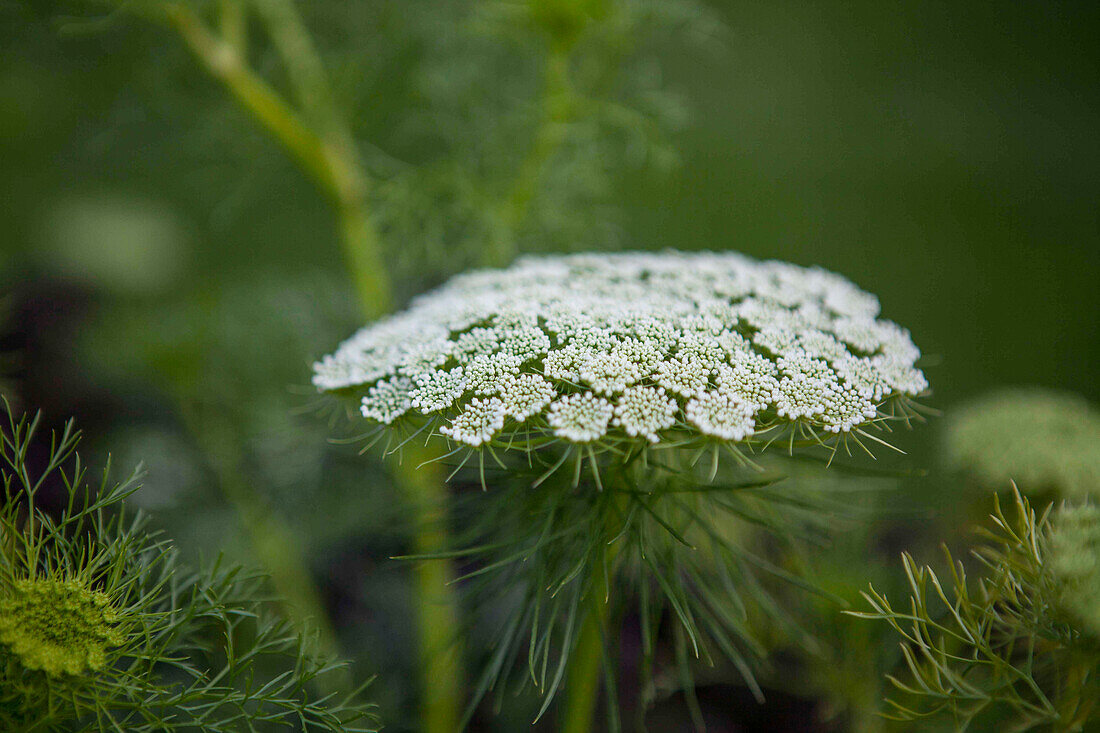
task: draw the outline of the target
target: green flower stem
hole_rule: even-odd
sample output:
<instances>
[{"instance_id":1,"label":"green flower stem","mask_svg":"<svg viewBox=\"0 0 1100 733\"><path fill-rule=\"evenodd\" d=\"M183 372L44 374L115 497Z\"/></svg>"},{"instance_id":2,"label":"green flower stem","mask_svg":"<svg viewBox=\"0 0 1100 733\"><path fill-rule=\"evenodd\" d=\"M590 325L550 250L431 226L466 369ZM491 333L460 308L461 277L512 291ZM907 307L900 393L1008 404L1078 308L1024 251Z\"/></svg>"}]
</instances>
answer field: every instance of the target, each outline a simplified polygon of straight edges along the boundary
<instances>
[{"instance_id":1,"label":"green flower stem","mask_svg":"<svg viewBox=\"0 0 1100 733\"><path fill-rule=\"evenodd\" d=\"M536 195L543 171L565 139L568 121L573 112L574 94L569 79L569 56L567 48L556 47L548 52L545 69L541 119L531 147L518 169L509 195L503 199L495 218L496 224L483 251L483 264L487 266L505 266L513 260L516 254L516 234L526 218L532 201Z\"/></svg>"},{"instance_id":2,"label":"green flower stem","mask_svg":"<svg viewBox=\"0 0 1100 733\"><path fill-rule=\"evenodd\" d=\"M417 562L413 571L417 597L416 624L419 641L418 657L421 673L421 729L431 733L458 731L462 705L461 680L461 651L458 634L458 606L452 584L454 573L451 563L438 559ZM430 456L416 445L404 448L403 459L396 468L396 480L414 504L416 527L414 541L416 553L422 555L438 554L449 549L446 509L449 493L438 463L416 466Z\"/></svg>"},{"instance_id":3,"label":"green flower stem","mask_svg":"<svg viewBox=\"0 0 1100 733\"><path fill-rule=\"evenodd\" d=\"M593 599L590 610L585 619L569 664L561 729L561 733L591 733L594 729L595 710L599 692L605 628L608 615L608 604Z\"/></svg>"},{"instance_id":4,"label":"green flower stem","mask_svg":"<svg viewBox=\"0 0 1100 733\"><path fill-rule=\"evenodd\" d=\"M338 217L340 239L359 300L367 318L376 318L391 310L393 289L382 255L381 241L366 206L367 181L360 167L352 137L340 119L325 80L323 68L293 5L283 0L265 0L256 6L286 67L300 103L306 107L306 117L302 116L246 64L242 49L212 33L199 18L184 5L166 4L169 20L199 61L288 153L331 200ZM448 582L452 572L444 560L419 565L416 570L418 643L423 696L421 730L425 733L454 733L458 728L461 681L456 598ZM435 471L402 467L394 479L417 508L415 544L418 552L433 552L447 546L445 522L439 521L447 495L446 484ZM253 500L241 498L242 515L257 516L246 507ZM415 467L420 461L409 455L405 466ZM273 525L257 531L258 535L277 531ZM309 123L320 126L320 135ZM283 562L286 558L263 558Z\"/></svg>"},{"instance_id":5,"label":"green flower stem","mask_svg":"<svg viewBox=\"0 0 1100 733\"><path fill-rule=\"evenodd\" d=\"M220 419L207 415L202 418L196 416L189 420L192 434L199 437L204 452L212 458L222 492L232 505L244 528L253 551L266 570L291 619L300 628L307 627L316 635L317 651L323 656L336 659L339 648L337 637L328 617L322 598L313 581L307 564L300 550L300 543L290 528L270 506L243 472L235 438L237 431ZM333 686L351 687L345 674L336 674L331 681Z\"/></svg>"},{"instance_id":6,"label":"green flower stem","mask_svg":"<svg viewBox=\"0 0 1100 733\"><path fill-rule=\"evenodd\" d=\"M568 667L561 729L562 733L591 733L594 729L594 719L600 684L605 644L615 636L609 626L611 589L605 589L606 595L601 599L600 589L604 582L604 567L608 567L608 577L614 579L614 566L626 538L619 537L614 543L604 547L605 558L594 566L593 574L589 582L589 611L584 619L575 648L572 652ZM618 511L608 516L625 517L629 494L624 492L616 495L606 494L602 498L617 505ZM607 537L618 537L618 528L610 525L607 529ZM629 472L631 467L623 466L623 473Z\"/></svg>"},{"instance_id":7,"label":"green flower stem","mask_svg":"<svg viewBox=\"0 0 1100 733\"><path fill-rule=\"evenodd\" d=\"M354 281L358 298L364 314L371 319L377 318L390 311L392 300L388 272L374 253L380 250L380 238L370 219L365 207L360 202L348 202L338 206L340 235L350 273Z\"/></svg>"},{"instance_id":8,"label":"green flower stem","mask_svg":"<svg viewBox=\"0 0 1100 733\"><path fill-rule=\"evenodd\" d=\"M388 311L392 298L392 288L381 252L380 240L366 213L365 198L366 183L353 150L343 132L330 132L328 139L317 134L287 102L268 83L249 68L239 50L232 44L217 36L186 6L169 3L166 7L167 17L198 60L211 75L220 81L233 96L314 180L333 203L340 220L341 240L358 295L370 317L376 317Z\"/></svg>"}]
</instances>

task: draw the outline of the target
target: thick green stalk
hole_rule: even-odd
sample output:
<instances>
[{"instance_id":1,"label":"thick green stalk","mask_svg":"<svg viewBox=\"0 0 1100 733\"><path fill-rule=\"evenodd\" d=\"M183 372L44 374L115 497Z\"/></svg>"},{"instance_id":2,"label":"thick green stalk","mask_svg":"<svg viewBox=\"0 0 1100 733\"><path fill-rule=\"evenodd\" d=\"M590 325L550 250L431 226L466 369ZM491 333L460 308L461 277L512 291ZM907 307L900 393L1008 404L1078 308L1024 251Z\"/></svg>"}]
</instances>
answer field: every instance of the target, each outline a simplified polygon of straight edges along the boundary
<instances>
[{"instance_id":1,"label":"thick green stalk","mask_svg":"<svg viewBox=\"0 0 1100 733\"><path fill-rule=\"evenodd\" d=\"M286 66L300 104L307 108L304 118L247 65L241 50L210 32L201 20L183 5L166 5L169 19L200 62L316 182L333 204L338 219L340 239L365 317L377 318L392 308L392 290L379 236L368 213L366 198L367 184L351 136L334 106L321 63L293 4L285 0L263 0L256 5ZM452 576L449 564L442 560L417 565L414 571L417 593L417 622L422 694L421 729L425 733L454 733L458 728L461 699L461 651L458 641L457 600L449 582ZM448 490L438 471L416 467L422 460L407 450L406 462L397 469L395 480L414 506L417 531L414 541L418 553L438 552L448 546L444 516ZM310 122L319 126L319 133L310 126Z\"/></svg>"},{"instance_id":2,"label":"thick green stalk","mask_svg":"<svg viewBox=\"0 0 1100 733\"><path fill-rule=\"evenodd\" d=\"M594 719L600 684L600 675L603 657L604 629L607 617L607 603L594 599L583 625L569 663L561 728L561 733L591 733L594 729Z\"/></svg>"},{"instance_id":3,"label":"thick green stalk","mask_svg":"<svg viewBox=\"0 0 1100 733\"><path fill-rule=\"evenodd\" d=\"M601 588L605 581L604 568L608 569L608 582L613 582L615 566L620 551L627 540L620 536L621 523L627 514L625 505L627 493L615 495L612 489L602 494L599 499L606 502L607 520L604 536L619 539L603 548L604 556L594 563L587 591L589 608L569 660L561 727L561 733L591 733L594 729L594 721L604 657L604 645L617 636L616 630L609 628L611 588ZM628 467L623 472L609 471L608 476L611 480L622 479Z\"/></svg>"},{"instance_id":4,"label":"thick green stalk","mask_svg":"<svg viewBox=\"0 0 1100 733\"><path fill-rule=\"evenodd\" d=\"M422 671L421 688L421 729L430 733L458 732L462 704L461 681L461 649L457 635L459 626L457 600L451 584L454 579L453 566L445 560L417 561L413 570L417 599L416 618L419 666ZM414 540L416 553L422 555L436 554L449 550L446 508L450 493L436 462L417 467L427 457L419 447L410 445L403 449L402 461L396 467L396 478L414 505L416 526Z\"/></svg>"}]
</instances>

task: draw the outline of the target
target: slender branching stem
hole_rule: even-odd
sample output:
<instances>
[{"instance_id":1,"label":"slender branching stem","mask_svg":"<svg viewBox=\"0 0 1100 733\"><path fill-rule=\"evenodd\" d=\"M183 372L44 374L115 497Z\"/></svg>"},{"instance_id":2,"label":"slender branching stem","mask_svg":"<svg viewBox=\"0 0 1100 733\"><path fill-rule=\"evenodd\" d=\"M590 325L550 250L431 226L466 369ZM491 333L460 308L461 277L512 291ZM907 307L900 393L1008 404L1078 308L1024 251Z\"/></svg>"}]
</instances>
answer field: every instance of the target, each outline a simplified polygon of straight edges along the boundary
<instances>
[{"instance_id":1,"label":"slender branching stem","mask_svg":"<svg viewBox=\"0 0 1100 733\"><path fill-rule=\"evenodd\" d=\"M303 122L298 114L268 83L249 68L239 50L230 42L215 35L197 15L185 5L166 5L167 17L195 57L210 74L224 85L226 89L319 185L329 195L339 188L325 150L325 143Z\"/></svg>"},{"instance_id":2,"label":"slender branching stem","mask_svg":"<svg viewBox=\"0 0 1100 733\"><path fill-rule=\"evenodd\" d=\"M517 252L516 236L527 217L530 206L538 190L544 171L565 139L569 120L574 104L574 93L569 80L570 57L567 47L555 46L548 52L543 73L544 85L541 101L540 120L529 151L518 167L509 193L502 201L496 213L495 222L487 247L483 251L483 264L490 266L503 266L509 264Z\"/></svg>"},{"instance_id":3,"label":"slender branching stem","mask_svg":"<svg viewBox=\"0 0 1100 733\"><path fill-rule=\"evenodd\" d=\"M330 199L338 219L340 239L364 314L373 320L392 308L392 287L382 254L381 239L369 214L367 200L368 180L361 166L353 138L334 101L322 63L293 3L288 0L257 0L255 7L283 62L302 113L248 66L244 53L245 18L235 19L228 8L223 6L222 21L225 37L217 37L194 12L179 3L166 5L168 18L198 60L284 149ZM426 733L452 733L457 730L461 698L460 649L457 638L457 601L449 583L452 573L446 561L419 564L414 571L417 591L417 623L423 698L421 729ZM417 510L415 544L418 553L435 552L447 546L446 523L441 519L448 493L442 477L433 468L414 469L421 461L407 455L394 478ZM246 515L249 500L235 501ZM224 6L237 5L230 0Z\"/></svg>"},{"instance_id":4,"label":"slender branching stem","mask_svg":"<svg viewBox=\"0 0 1100 733\"><path fill-rule=\"evenodd\" d=\"M392 288L381 250L380 238L367 213L366 193L367 183L349 136L342 128L322 134L314 130L298 111L261 77L249 68L240 50L229 41L216 35L187 6L169 3L166 7L167 17L198 60L287 152L330 199L339 219L341 240L358 295L369 317L377 317L389 310L392 302ZM297 78L309 78L309 73L298 72ZM326 99L326 93L314 97Z\"/></svg>"}]
</instances>

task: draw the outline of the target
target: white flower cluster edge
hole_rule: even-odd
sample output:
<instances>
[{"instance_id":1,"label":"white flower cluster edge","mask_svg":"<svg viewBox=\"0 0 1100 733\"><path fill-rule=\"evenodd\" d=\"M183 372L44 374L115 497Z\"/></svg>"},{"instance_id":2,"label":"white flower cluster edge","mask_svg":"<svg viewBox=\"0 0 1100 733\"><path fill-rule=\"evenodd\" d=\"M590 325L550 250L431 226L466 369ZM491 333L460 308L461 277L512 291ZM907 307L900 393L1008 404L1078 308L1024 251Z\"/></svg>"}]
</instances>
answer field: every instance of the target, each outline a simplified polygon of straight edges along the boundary
<instances>
[{"instance_id":1,"label":"white flower cluster edge","mask_svg":"<svg viewBox=\"0 0 1100 733\"><path fill-rule=\"evenodd\" d=\"M441 416L440 434L476 448L508 433L512 445L518 432L583 444L598 440L613 432L658 443L662 432L676 427L725 441L742 441L777 423L800 423L832 433L844 433L877 418L885 400L924 393L929 384L915 363L921 354L904 328L879 317L879 300L833 272L775 261L757 261L733 252L588 254L523 258L507 269L468 272L415 299L408 309L363 328L315 366L313 384L322 391L359 390L364 417L388 425L409 413Z\"/></svg>"}]
</instances>

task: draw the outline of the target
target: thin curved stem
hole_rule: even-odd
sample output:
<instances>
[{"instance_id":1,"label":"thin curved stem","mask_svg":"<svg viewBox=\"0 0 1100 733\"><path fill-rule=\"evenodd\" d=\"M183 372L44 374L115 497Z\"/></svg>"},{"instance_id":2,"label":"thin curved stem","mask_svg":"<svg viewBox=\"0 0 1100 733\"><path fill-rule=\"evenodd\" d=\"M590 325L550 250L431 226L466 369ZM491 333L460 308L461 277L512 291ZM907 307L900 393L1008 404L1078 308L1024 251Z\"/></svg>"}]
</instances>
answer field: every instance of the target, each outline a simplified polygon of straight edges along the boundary
<instances>
[{"instance_id":1,"label":"thin curved stem","mask_svg":"<svg viewBox=\"0 0 1100 733\"><path fill-rule=\"evenodd\" d=\"M300 113L246 64L243 47L230 40L217 37L186 5L171 3L165 6L169 20L199 61L288 153L329 198L337 215L341 245L365 316L373 320L392 308L392 286L382 253L382 244L367 207L368 180L362 169L352 135L337 112L320 59L294 5L286 0L261 0L255 5L282 59L304 114ZM427 733L453 733L457 730L461 703L461 650L458 643L457 601L450 585L451 569L445 561L419 564L414 571L417 594L417 623L422 694L421 730ZM417 529L414 541L418 554L437 552L448 545L446 523L443 519L448 492L445 482L434 468L411 469L423 461L407 455L408 463L398 467L394 480L413 504ZM233 18L228 27L243 28L243 18L239 26ZM242 515L251 514L242 499Z\"/></svg>"},{"instance_id":2,"label":"thin curved stem","mask_svg":"<svg viewBox=\"0 0 1100 733\"><path fill-rule=\"evenodd\" d=\"M380 238L367 213L366 202L367 183L346 131L330 129L325 137L319 134L261 77L248 67L239 49L215 34L186 5L168 4L165 9L168 19L205 69L223 84L241 106L278 142L329 198L337 213L346 261L367 316L374 319L389 310L392 300L392 285L382 256Z\"/></svg>"},{"instance_id":3,"label":"thin curved stem","mask_svg":"<svg viewBox=\"0 0 1100 733\"><path fill-rule=\"evenodd\" d=\"M544 74L541 116L530 150L518 167L509 195L503 199L497 211L488 243L483 252L483 264L489 266L502 266L507 264L517 255L516 235L525 220L547 165L565 140L568 121L574 104L572 87L569 81L569 55L567 49L555 47L548 52Z\"/></svg>"}]
</instances>

